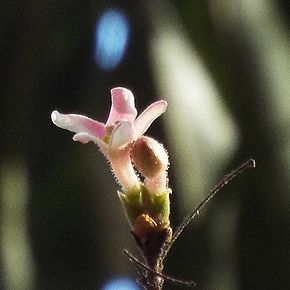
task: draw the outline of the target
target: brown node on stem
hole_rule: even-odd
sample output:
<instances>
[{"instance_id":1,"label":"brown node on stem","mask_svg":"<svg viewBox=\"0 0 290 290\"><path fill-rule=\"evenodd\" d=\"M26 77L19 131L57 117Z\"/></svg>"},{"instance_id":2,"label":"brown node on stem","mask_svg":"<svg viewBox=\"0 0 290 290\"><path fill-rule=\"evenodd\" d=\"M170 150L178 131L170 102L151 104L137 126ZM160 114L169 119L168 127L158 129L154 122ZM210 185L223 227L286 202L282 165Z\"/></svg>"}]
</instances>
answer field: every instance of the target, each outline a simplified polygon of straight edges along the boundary
<instances>
[{"instance_id":1,"label":"brown node on stem","mask_svg":"<svg viewBox=\"0 0 290 290\"><path fill-rule=\"evenodd\" d=\"M172 234L172 230L170 226L158 225L154 219L147 214L142 214L137 217L132 230L132 234L140 249L142 254L146 261L148 265L155 265L160 255L162 249L165 243L171 241Z\"/></svg>"}]
</instances>

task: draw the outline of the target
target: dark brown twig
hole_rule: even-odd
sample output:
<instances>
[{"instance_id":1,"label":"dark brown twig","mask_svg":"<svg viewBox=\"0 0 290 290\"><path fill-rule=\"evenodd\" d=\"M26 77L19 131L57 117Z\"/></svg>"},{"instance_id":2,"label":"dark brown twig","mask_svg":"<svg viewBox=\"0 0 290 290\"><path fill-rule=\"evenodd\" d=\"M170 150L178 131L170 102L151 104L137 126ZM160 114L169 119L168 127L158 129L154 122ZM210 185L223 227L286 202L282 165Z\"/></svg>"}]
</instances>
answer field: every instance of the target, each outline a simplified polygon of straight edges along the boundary
<instances>
[{"instance_id":1,"label":"dark brown twig","mask_svg":"<svg viewBox=\"0 0 290 290\"><path fill-rule=\"evenodd\" d=\"M165 280L174 284L180 285L188 287L193 288L197 285L196 284L194 281L185 281L178 279L172 277L159 272L155 271L143 263L135 257L127 250L123 250L124 253L137 268L140 269L147 271Z\"/></svg>"}]
</instances>

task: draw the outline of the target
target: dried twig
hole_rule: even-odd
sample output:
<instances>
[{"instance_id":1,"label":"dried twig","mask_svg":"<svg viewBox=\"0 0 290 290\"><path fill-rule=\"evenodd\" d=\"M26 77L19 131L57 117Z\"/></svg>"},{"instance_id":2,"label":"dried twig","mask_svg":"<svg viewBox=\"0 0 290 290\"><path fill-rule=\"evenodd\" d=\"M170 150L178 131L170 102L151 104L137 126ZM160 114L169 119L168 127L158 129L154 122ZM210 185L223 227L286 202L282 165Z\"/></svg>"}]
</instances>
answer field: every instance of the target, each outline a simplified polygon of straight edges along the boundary
<instances>
[{"instance_id":1,"label":"dried twig","mask_svg":"<svg viewBox=\"0 0 290 290\"><path fill-rule=\"evenodd\" d=\"M127 250L123 250L124 253L130 260L138 269L139 270L144 270L149 272L165 280L174 284L180 285L188 287L193 288L197 285L196 284L194 281L186 281L178 279L175 278L159 272L155 271L143 263L135 257ZM140 271L143 272L145 272L144 271Z\"/></svg>"}]
</instances>

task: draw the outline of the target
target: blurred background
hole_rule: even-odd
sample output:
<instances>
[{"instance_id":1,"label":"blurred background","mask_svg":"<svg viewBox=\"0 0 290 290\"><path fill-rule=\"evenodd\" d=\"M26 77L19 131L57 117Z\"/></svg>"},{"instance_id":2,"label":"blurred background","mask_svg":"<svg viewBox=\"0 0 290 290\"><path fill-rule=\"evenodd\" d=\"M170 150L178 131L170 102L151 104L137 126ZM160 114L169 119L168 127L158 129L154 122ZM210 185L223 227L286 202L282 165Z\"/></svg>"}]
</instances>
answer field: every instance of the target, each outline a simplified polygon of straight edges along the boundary
<instances>
[{"instance_id":1,"label":"blurred background","mask_svg":"<svg viewBox=\"0 0 290 290\"><path fill-rule=\"evenodd\" d=\"M166 262L165 272L178 278L197 281L199 289L231 290L289 289L290 281L290 75L290 6L287 0L272 1L262 0L240 1L218 0L176 1L100 1L15 1L1 0L0 33L1 115L0 163L0 290L42 290L139 289L135 281L137 274L134 267L122 253L124 247L138 255L116 193L117 187L106 161L93 144L82 145L71 141L72 134L54 126L50 120L50 112L55 109L65 113L79 113L101 121L106 121L110 106L110 89L117 86L127 87L133 91L139 112L156 99L166 99L169 104L168 111L154 123L147 133L163 143L169 152L171 164L169 173L172 196L172 224L175 228L198 204L221 177L250 157L257 160L257 169L247 172L224 189L186 230L174 246ZM166 284L164 289L182 289L174 285Z\"/></svg>"}]
</instances>

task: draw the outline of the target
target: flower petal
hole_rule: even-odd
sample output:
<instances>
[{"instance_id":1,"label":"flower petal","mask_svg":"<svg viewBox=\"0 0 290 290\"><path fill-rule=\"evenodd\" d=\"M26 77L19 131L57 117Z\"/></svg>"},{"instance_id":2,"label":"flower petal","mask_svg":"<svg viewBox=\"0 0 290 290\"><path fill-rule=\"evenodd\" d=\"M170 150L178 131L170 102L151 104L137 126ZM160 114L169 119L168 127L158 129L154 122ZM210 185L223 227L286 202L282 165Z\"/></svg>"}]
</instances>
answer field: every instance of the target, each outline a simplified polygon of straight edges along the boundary
<instances>
[{"instance_id":1,"label":"flower petal","mask_svg":"<svg viewBox=\"0 0 290 290\"><path fill-rule=\"evenodd\" d=\"M54 124L59 127L63 129L65 129L75 133L86 133L91 138L95 137L96 138L101 139L104 137L105 133L105 124L96 121L89 118L85 116L73 114L61 114L57 111L53 111L51 114L51 119Z\"/></svg>"},{"instance_id":2,"label":"flower petal","mask_svg":"<svg viewBox=\"0 0 290 290\"><path fill-rule=\"evenodd\" d=\"M135 132L135 130L133 126L130 122L126 121L121 121L114 129L112 133L111 138L109 145L110 149L116 150L121 149L130 143L134 140Z\"/></svg>"},{"instance_id":3,"label":"flower petal","mask_svg":"<svg viewBox=\"0 0 290 290\"><path fill-rule=\"evenodd\" d=\"M134 97L131 91L122 87L112 88L111 92L112 104L108 120L107 121L106 125L110 125L116 122L116 121L125 120L130 121L128 122L133 123L137 115L137 111L135 107L135 104Z\"/></svg>"},{"instance_id":4,"label":"flower petal","mask_svg":"<svg viewBox=\"0 0 290 290\"><path fill-rule=\"evenodd\" d=\"M91 141L94 141L92 142L97 143L97 140L100 140L95 137L86 133L78 133L73 136L73 140L75 141L82 142L80 143L85 144Z\"/></svg>"},{"instance_id":5,"label":"flower petal","mask_svg":"<svg viewBox=\"0 0 290 290\"><path fill-rule=\"evenodd\" d=\"M167 102L163 100L154 103L149 106L139 115L135 121L134 125L136 132L136 138L137 138L143 135L147 130L155 119L165 112L167 108Z\"/></svg>"}]
</instances>

